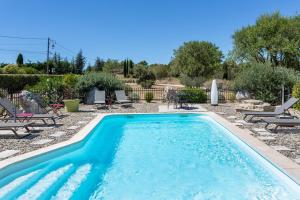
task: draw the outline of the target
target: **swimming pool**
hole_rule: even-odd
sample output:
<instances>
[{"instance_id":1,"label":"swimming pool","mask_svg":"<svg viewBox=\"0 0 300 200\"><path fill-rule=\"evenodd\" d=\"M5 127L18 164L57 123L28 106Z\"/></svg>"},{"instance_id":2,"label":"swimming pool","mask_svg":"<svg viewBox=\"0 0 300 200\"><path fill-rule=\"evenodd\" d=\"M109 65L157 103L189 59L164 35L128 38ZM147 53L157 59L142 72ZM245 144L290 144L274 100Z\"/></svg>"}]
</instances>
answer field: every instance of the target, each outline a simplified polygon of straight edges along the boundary
<instances>
[{"instance_id":1,"label":"swimming pool","mask_svg":"<svg viewBox=\"0 0 300 200\"><path fill-rule=\"evenodd\" d=\"M205 114L152 114L142 115L120 115L106 116L82 142L35 158L12 165L0 171L0 199L122 199L271 199L299 199L299 186L285 175L242 142L236 138L227 130Z\"/></svg>"}]
</instances>

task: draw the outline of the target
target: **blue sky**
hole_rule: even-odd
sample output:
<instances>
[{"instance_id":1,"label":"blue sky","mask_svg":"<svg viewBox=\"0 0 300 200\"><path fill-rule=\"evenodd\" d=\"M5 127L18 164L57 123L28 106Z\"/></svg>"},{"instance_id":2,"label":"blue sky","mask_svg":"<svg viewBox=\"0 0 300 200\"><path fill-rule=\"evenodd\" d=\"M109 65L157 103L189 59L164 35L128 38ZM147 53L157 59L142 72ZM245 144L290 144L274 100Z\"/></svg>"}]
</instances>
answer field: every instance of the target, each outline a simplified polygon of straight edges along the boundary
<instances>
[{"instance_id":1,"label":"blue sky","mask_svg":"<svg viewBox=\"0 0 300 200\"><path fill-rule=\"evenodd\" d=\"M193 40L204 40L214 42L225 54L232 49L232 34L237 30L249 24L253 24L259 15L279 11L284 15L291 15L300 14L300 0L213 0L103 0L2 0L0 15L0 35L31 37L49 37L67 49L64 49L57 45L52 51L59 51L63 57L71 58L81 48L91 64L97 56L104 59L110 58L119 59L131 58L135 62L146 60L150 63L168 63L173 55L173 50L179 47L183 42ZM46 40L24 40L0 38L0 62L15 62L16 55L19 50L23 50L25 60L45 60Z\"/></svg>"}]
</instances>

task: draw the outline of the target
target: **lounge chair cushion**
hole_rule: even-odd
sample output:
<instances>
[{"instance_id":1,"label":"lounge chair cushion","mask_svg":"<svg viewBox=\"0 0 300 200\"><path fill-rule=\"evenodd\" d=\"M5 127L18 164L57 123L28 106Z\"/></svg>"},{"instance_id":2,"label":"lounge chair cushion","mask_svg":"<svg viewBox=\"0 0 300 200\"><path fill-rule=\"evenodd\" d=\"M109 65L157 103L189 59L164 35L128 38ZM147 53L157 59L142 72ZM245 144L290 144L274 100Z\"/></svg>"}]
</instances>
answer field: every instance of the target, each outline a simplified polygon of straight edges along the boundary
<instances>
[{"instance_id":1,"label":"lounge chair cushion","mask_svg":"<svg viewBox=\"0 0 300 200\"><path fill-rule=\"evenodd\" d=\"M285 119L275 118L271 118L269 119L263 119L263 121L269 124L281 125L285 125L294 126L300 125L300 119Z\"/></svg>"},{"instance_id":2,"label":"lounge chair cushion","mask_svg":"<svg viewBox=\"0 0 300 200\"><path fill-rule=\"evenodd\" d=\"M13 122L9 122L7 123L0 123L0 129L3 128L15 128L24 127L28 126L32 124L32 122L24 123Z\"/></svg>"}]
</instances>

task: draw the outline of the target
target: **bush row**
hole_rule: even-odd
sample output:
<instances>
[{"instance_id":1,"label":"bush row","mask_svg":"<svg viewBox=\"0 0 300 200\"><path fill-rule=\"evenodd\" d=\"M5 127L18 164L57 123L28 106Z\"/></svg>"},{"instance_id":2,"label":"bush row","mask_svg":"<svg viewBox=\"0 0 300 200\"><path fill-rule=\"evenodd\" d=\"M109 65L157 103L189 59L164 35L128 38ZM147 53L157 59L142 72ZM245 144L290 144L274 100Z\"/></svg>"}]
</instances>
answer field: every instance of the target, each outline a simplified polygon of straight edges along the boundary
<instances>
[{"instance_id":1,"label":"bush row","mask_svg":"<svg viewBox=\"0 0 300 200\"><path fill-rule=\"evenodd\" d=\"M287 89L291 90L296 83L300 80L300 72L291 69L280 67L273 68L270 64L265 64L253 63L241 71L237 76L234 82L234 89L238 91L248 91L254 98L268 102L274 104L280 102L281 96L282 85Z\"/></svg>"}]
</instances>

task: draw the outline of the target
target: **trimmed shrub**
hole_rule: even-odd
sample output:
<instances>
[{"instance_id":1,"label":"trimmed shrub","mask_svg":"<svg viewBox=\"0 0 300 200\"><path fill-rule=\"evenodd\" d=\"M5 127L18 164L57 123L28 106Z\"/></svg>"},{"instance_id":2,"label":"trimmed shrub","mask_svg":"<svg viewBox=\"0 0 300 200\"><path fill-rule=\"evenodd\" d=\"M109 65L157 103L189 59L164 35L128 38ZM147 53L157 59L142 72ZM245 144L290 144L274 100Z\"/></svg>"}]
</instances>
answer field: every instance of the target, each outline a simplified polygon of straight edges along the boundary
<instances>
[{"instance_id":1,"label":"trimmed shrub","mask_svg":"<svg viewBox=\"0 0 300 200\"><path fill-rule=\"evenodd\" d=\"M145 99L147 103L150 103L153 99L154 96L152 92L146 92L145 95Z\"/></svg>"},{"instance_id":2,"label":"trimmed shrub","mask_svg":"<svg viewBox=\"0 0 300 200\"><path fill-rule=\"evenodd\" d=\"M138 102L140 100L140 96L136 93L132 93L130 96L130 100L134 102Z\"/></svg>"},{"instance_id":3,"label":"trimmed shrub","mask_svg":"<svg viewBox=\"0 0 300 200\"><path fill-rule=\"evenodd\" d=\"M69 99L73 99L78 97L79 96L77 90L76 91L76 86L79 76L80 75L71 74L67 74L63 76L64 95L64 98Z\"/></svg>"},{"instance_id":4,"label":"trimmed shrub","mask_svg":"<svg viewBox=\"0 0 300 200\"><path fill-rule=\"evenodd\" d=\"M274 104L280 101L282 85L286 88L292 89L295 83L300 80L300 75L297 71L290 69L279 67L274 68L269 64L264 64L252 63L249 67L240 72L235 79L234 84L234 89L238 91L247 91L253 96L257 99Z\"/></svg>"},{"instance_id":5,"label":"trimmed shrub","mask_svg":"<svg viewBox=\"0 0 300 200\"><path fill-rule=\"evenodd\" d=\"M41 77L39 82L36 84L32 86L27 86L26 89L31 92L40 94L43 99L45 103L49 104L51 103L55 103L62 102L62 101L64 97L64 92L63 77Z\"/></svg>"},{"instance_id":6,"label":"trimmed shrub","mask_svg":"<svg viewBox=\"0 0 300 200\"><path fill-rule=\"evenodd\" d=\"M25 86L30 85L32 86L33 85L40 81L40 77L37 75L20 75L16 74L12 75L7 74L3 74L1 75L0 76L0 88L6 89L8 93L11 94L19 92L25 88Z\"/></svg>"},{"instance_id":7,"label":"trimmed shrub","mask_svg":"<svg viewBox=\"0 0 300 200\"><path fill-rule=\"evenodd\" d=\"M206 94L202 89L198 88L184 88L184 89L178 92L179 97L185 99L189 103L206 103L207 99L207 95Z\"/></svg>"},{"instance_id":8,"label":"trimmed shrub","mask_svg":"<svg viewBox=\"0 0 300 200\"><path fill-rule=\"evenodd\" d=\"M21 67L20 69L24 71L25 74L39 74L40 72L34 68L30 67Z\"/></svg>"},{"instance_id":9,"label":"trimmed shrub","mask_svg":"<svg viewBox=\"0 0 300 200\"><path fill-rule=\"evenodd\" d=\"M297 82L293 87L292 92L292 96L298 98L300 98L300 82ZM295 107L293 108L297 108L295 109L300 110L300 102L299 102L293 106Z\"/></svg>"},{"instance_id":10,"label":"trimmed shrub","mask_svg":"<svg viewBox=\"0 0 300 200\"><path fill-rule=\"evenodd\" d=\"M95 73L91 72L92 73L87 73L80 77L77 82L76 87L82 97L86 96L86 95L89 91L95 87L96 87L100 90L105 90L108 95L112 94L114 90L123 89L124 87L123 82L111 74L102 72Z\"/></svg>"},{"instance_id":11,"label":"trimmed shrub","mask_svg":"<svg viewBox=\"0 0 300 200\"><path fill-rule=\"evenodd\" d=\"M23 70L19 67L17 65L9 64L10 65L6 65L3 69L2 73L7 74L25 74L25 71Z\"/></svg>"},{"instance_id":12,"label":"trimmed shrub","mask_svg":"<svg viewBox=\"0 0 300 200\"><path fill-rule=\"evenodd\" d=\"M1 73L6 74L38 74L39 72L39 71L31 67L20 67L16 65L10 64L2 68Z\"/></svg>"}]
</instances>

